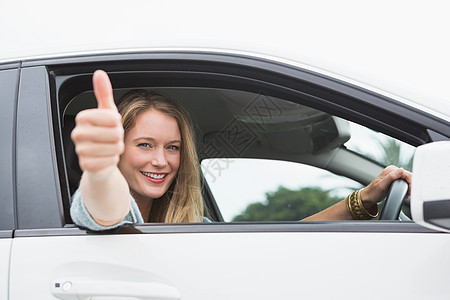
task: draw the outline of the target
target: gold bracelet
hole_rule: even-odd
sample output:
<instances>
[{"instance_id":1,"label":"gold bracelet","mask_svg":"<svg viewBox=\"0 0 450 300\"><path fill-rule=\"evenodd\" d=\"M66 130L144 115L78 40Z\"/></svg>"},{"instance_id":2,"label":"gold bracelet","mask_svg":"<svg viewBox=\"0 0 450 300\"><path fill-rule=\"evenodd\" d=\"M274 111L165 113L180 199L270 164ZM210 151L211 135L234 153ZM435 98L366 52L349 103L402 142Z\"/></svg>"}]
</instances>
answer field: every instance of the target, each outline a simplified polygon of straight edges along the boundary
<instances>
[{"instance_id":1,"label":"gold bracelet","mask_svg":"<svg viewBox=\"0 0 450 300\"><path fill-rule=\"evenodd\" d=\"M365 215L372 219L377 217L379 213L378 209L378 205L376 204L373 206L372 207L376 208L375 209L374 213L369 213L371 212L367 211L362 202L360 195L361 190L358 191L358 196L357 198L362 211L363 211Z\"/></svg>"},{"instance_id":2,"label":"gold bracelet","mask_svg":"<svg viewBox=\"0 0 450 300\"><path fill-rule=\"evenodd\" d=\"M352 216L355 220L367 220L372 219L378 216L379 210L378 212L378 207L376 204L375 207L376 211L373 213L368 212L363 205L360 195L360 190L358 190L354 192L347 196L346 201L346 205L348 210Z\"/></svg>"}]
</instances>

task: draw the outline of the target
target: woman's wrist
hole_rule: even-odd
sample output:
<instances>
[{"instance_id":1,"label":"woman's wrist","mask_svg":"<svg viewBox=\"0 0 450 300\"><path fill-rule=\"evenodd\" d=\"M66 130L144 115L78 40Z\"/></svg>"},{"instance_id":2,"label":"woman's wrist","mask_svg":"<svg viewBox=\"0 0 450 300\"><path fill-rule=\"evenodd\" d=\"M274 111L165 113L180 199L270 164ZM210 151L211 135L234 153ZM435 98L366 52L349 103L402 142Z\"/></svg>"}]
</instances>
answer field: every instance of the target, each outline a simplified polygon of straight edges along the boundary
<instances>
[{"instance_id":1,"label":"woman's wrist","mask_svg":"<svg viewBox=\"0 0 450 300\"><path fill-rule=\"evenodd\" d=\"M370 209L374 206L377 205L377 202L370 198L370 193L367 189L367 187L360 189L360 198L363 205L365 209Z\"/></svg>"},{"instance_id":2,"label":"woman's wrist","mask_svg":"<svg viewBox=\"0 0 450 300\"><path fill-rule=\"evenodd\" d=\"M369 220L374 218L378 216L378 207L375 202L375 205L370 205L370 207L366 207L367 203L363 203L361 194L363 190L358 190L348 195L345 200L348 212L352 215L353 219L360 220Z\"/></svg>"},{"instance_id":3,"label":"woman's wrist","mask_svg":"<svg viewBox=\"0 0 450 300\"><path fill-rule=\"evenodd\" d=\"M95 171L86 171L88 170L83 171L82 178L85 177L86 179L84 180L89 180L95 182L109 181L116 173L120 173L120 171L117 166L118 165L111 165L111 166L103 168L103 169Z\"/></svg>"}]
</instances>

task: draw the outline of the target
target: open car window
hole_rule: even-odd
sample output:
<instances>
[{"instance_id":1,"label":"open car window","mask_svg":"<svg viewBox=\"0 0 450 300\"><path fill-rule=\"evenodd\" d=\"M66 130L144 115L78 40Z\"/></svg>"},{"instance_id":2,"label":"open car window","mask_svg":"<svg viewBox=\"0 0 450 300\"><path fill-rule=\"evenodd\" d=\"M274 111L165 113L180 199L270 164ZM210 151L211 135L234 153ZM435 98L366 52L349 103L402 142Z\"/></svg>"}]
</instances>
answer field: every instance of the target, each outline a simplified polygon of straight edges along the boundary
<instances>
[{"instance_id":1,"label":"open car window","mask_svg":"<svg viewBox=\"0 0 450 300\"><path fill-rule=\"evenodd\" d=\"M207 215L214 221L296 221L318 212L342 199L353 190L358 189L372 181L387 164L394 164L408 168L414 151L414 147L355 123L308 106L261 93L230 89L191 87L150 87L151 90L178 101L190 112L197 137L197 147L204 179L203 192ZM74 149L69 138L75 116L80 110L95 107L96 103L93 93L88 91L75 96L65 108L63 120L65 135L67 169L71 194L75 191L81 173L74 153L66 149ZM116 89L114 93L116 102L130 89Z\"/></svg>"}]
</instances>

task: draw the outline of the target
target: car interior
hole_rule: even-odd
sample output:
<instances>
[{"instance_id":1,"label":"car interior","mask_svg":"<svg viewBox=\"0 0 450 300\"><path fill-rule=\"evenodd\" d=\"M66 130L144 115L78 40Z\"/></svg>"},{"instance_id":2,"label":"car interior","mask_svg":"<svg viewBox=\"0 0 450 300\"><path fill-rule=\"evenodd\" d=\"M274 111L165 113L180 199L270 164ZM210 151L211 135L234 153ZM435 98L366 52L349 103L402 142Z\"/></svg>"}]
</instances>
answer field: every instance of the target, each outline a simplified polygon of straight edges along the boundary
<instances>
[{"instance_id":1,"label":"car interior","mask_svg":"<svg viewBox=\"0 0 450 300\"><path fill-rule=\"evenodd\" d=\"M371 158L349 149L344 145L351 137L349 122L343 119L304 105L260 93L232 89L191 87L150 87L153 91L175 100L182 104L190 114L196 134L198 151L200 161L213 158L239 158L280 160L313 166L354 180L364 185L369 183L385 167ZM77 189L81 173L70 134L74 126L74 120L77 113L84 109L96 107L96 101L92 91L85 91L76 96L64 107L62 125L64 151L69 189L71 194ZM203 186L204 200L212 221L224 221L206 180ZM114 95L117 104L128 89L115 89Z\"/></svg>"}]
</instances>

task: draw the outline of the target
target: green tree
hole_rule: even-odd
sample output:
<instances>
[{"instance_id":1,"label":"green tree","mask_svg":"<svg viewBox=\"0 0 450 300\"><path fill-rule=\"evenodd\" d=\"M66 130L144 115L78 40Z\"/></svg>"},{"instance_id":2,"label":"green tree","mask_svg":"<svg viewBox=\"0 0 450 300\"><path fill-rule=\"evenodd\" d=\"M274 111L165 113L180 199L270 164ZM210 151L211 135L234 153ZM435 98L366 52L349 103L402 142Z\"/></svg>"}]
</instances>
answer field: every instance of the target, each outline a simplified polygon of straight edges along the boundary
<instances>
[{"instance_id":1,"label":"green tree","mask_svg":"<svg viewBox=\"0 0 450 300\"><path fill-rule=\"evenodd\" d=\"M413 157L408 157L406 158L401 156L401 143L393 139L390 139L384 142L379 141L381 147L383 151L382 162L386 165L394 165L400 167L402 167L407 170L411 171L412 169Z\"/></svg>"},{"instance_id":2,"label":"green tree","mask_svg":"<svg viewBox=\"0 0 450 300\"><path fill-rule=\"evenodd\" d=\"M296 190L291 190L281 186L274 192L266 193L266 197L265 201L250 204L241 214L234 217L232 221L297 221L320 211L338 202L342 198L330 196L329 191L325 191L317 187L307 187Z\"/></svg>"},{"instance_id":3,"label":"green tree","mask_svg":"<svg viewBox=\"0 0 450 300\"><path fill-rule=\"evenodd\" d=\"M391 138L381 140L377 140L378 144L380 148L374 150L375 153L380 153L382 154L375 155L373 152L369 153L360 149L359 147L355 146L354 149L357 152L368 158L380 163L385 166L392 165L398 166L410 171L412 170L413 155L408 155L403 152L402 154L402 147L404 146L401 142Z\"/></svg>"}]
</instances>

